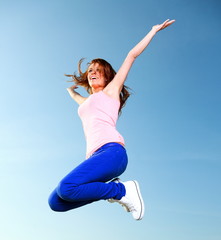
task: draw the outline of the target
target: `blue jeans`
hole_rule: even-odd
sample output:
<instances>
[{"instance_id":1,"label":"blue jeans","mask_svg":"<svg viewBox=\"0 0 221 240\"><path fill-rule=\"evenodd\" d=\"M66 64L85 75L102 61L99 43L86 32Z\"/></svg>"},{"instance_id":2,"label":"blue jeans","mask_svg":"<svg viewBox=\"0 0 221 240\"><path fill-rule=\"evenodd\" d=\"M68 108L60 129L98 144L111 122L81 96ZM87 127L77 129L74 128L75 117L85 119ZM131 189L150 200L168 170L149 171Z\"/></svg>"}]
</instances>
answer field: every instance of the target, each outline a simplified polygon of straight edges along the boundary
<instances>
[{"instance_id":1,"label":"blue jeans","mask_svg":"<svg viewBox=\"0 0 221 240\"><path fill-rule=\"evenodd\" d=\"M121 145L117 143L107 143L100 148L89 158L83 162L73 170L65 177L61 181L55 190L51 194L49 198L49 205L52 210L61 212L66 211L103 199L103 200L111 198L118 199L118 200L125 196L126 191L124 186L122 183L108 182L112 179L119 176L125 171L128 162L127 155L125 148Z\"/></svg>"}]
</instances>

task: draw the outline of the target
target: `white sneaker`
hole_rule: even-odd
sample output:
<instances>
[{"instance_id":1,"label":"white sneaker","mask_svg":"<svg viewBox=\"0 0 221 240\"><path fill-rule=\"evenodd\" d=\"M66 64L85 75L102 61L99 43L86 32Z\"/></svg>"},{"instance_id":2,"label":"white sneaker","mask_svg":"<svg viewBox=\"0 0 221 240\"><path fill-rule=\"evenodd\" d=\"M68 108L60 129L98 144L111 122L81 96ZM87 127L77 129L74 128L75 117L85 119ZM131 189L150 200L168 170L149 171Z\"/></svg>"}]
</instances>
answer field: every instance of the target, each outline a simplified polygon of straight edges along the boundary
<instances>
[{"instance_id":1,"label":"white sneaker","mask_svg":"<svg viewBox=\"0 0 221 240\"><path fill-rule=\"evenodd\" d=\"M134 180L134 181L121 182L124 184L124 185L126 189L126 195L119 200L112 199L108 201L111 202L117 202L119 203L126 208L127 211L132 213L132 215L136 220L140 220L143 218L145 209L144 208L144 204L140 191L138 182ZM117 179L118 182L120 182L120 181L121 180ZM116 179L112 180L115 181L116 181Z\"/></svg>"},{"instance_id":2,"label":"white sneaker","mask_svg":"<svg viewBox=\"0 0 221 240\"><path fill-rule=\"evenodd\" d=\"M107 200L109 203L117 203L121 204L122 208L123 206L124 208L127 212L130 212L128 208L127 209L127 205L126 207L125 205L120 203L119 200L117 200L112 198ZM114 179L110 182L121 183L123 182L119 179L121 178L116 178Z\"/></svg>"},{"instance_id":3,"label":"white sneaker","mask_svg":"<svg viewBox=\"0 0 221 240\"><path fill-rule=\"evenodd\" d=\"M135 181L128 181L123 183L126 189L126 195L119 200L119 202L127 207L132 214L132 215L136 220L140 220L143 218L144 214L144 204L140 191L138 182L134 180Z\"/></svg>"}]
</instances>

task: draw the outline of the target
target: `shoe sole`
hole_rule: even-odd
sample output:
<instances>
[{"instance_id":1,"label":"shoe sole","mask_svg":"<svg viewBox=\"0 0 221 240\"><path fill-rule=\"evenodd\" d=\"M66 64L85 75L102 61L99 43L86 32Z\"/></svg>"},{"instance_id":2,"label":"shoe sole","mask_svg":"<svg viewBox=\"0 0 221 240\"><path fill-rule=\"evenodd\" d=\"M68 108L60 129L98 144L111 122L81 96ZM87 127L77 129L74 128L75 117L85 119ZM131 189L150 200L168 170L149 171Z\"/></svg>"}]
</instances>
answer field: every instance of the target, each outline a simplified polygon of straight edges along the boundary
<instances>
[{"instance_id":1,"label":"shoe sole","mask_svg":"<svg viewBox=\"0 0 221 240\"><path fill-rule=\"evenodd\" d=\"M145 209L144 204L144 202L141 194L139 185L137 181L135 180L132 181L134 182L137 192L141 207L141 211L139 217L135 220L141 220L143 218Z\"/></svg>"}]
</instances>

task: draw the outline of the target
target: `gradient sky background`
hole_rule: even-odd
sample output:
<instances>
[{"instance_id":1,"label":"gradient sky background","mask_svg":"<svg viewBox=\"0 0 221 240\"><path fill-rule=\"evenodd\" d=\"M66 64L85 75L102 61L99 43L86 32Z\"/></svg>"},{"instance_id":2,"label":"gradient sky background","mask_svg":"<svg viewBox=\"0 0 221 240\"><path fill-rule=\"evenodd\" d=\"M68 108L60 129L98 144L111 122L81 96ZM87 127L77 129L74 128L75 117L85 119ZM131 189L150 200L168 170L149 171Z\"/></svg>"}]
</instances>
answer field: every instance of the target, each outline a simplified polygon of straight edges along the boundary
<instances>
[{"instance_id":1,"label":"gradient sky background","mask_svg":"<svg viewBox=\"0 0 221 240\"><path fill-rule=\"evenodd\" d=\"M54 0L27 1L17 0L0 0L0 105L1 109L0 144L1 197L0 202L0 238L6 240L67 240L71 239L84 240L140 239L161 240L221 240L221 194L220 190L221 178L221 107L221 49L220 45L221 5L220 0L138 0L134 1L122 0L93 0ZM77 104L71 99L66 90L70 84L64 74L71 74L77 70L77 63L80 58L86 57L85 63L96 57L105 58L117 70L131 48L143 38L153 25L164 22L167 18L176 19L176 23L157 35L146 50L136 61L129 75L126 84L132 88L133 92L118 122L118 129L125 138L129 157L128 169L122 176L123 180L135 179L139 180L146 206L146 215L142 221L136 221L118 205L102 201L65 213L56 213L50 210L47 203L48 196L62 177L83 160L85 155L85 142L80 120L77 115ZM87 95L84 90L80 89L81 94Z\"/></svg>"}]
</instances>

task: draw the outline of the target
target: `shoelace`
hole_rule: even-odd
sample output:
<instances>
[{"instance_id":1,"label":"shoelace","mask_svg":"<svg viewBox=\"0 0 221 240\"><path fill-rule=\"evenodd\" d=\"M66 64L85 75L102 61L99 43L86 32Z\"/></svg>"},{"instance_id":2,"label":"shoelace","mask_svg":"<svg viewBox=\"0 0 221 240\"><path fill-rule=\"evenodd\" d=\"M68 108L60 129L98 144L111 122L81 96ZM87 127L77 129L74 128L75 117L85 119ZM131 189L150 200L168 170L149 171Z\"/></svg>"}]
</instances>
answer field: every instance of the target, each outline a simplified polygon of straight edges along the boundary
<instances>
[{"instance_id":1,"label":"shoelace","mask_svg":"<svg viewBox=\"0 0 221 240\"><path fill-rule=\"evenodd\" d=\"M128 212L130 212L130 210L127 206L122 203L119 202L120 205Z\"/></svg>"},{"instance_id":2,"label":"shoelace","mask_svg":"<svg viewBox=\"0 0 221 240\"><path fill-rule=\"evenodd\" d=\"M112 199L108 199L107 201L111 203L115 203L116 202L120 204L127 212L130 212L129 208L124 204L118 200Z\"/></svg>"},{"instance_id":3,"label":"shoelace","mask_svg":"<svg viewBox=\"0 0 221 240\"><path fill-rule=\"evenodd\" d=\"M128 209L129 212L133 212L136 211L136 210L133 204L129 203L126 204L120 203L122 205L127 209Z\"/></svg>"}]
</instances>

